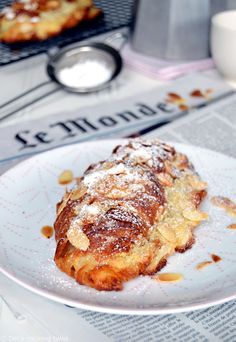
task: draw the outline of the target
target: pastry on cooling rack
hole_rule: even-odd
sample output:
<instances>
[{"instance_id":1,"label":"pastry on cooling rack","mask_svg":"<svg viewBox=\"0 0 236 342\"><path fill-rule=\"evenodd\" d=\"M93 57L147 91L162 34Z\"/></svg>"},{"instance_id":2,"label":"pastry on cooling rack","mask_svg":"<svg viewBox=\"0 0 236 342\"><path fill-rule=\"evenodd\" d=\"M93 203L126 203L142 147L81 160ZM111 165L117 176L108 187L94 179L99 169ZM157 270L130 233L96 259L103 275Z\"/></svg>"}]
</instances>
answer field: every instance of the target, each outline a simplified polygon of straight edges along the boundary
<instances>
[{"instance_id":1,"label":"pastry on cooling rack","mask_svg":"<svg viewBox=\"0 0 236 342\"><path fill-rule=\"evenodd\" d=\"M101 10L96 8L93 4L92 0L19 0L12 3L10 7L5 7L0 13L0 41L7 43L15 43L29 41L41 41L58 35L65 30L76 26L81 22L87 20L92 20L101 14Z\"/></svg>"},{"instance_id":2,"label":"pastry on cooling rack","mask_svg":"<svg viewBox=\"0 0 236 342\"><path fill-rule=\"evenodd\" d=\"M57 216L54 227L57 245L55 256L55 262L60 269L76 279L78 283L92 287L98 290L121 290L124 282L140 275L152 275L165 265L168 257L176 251L183 252L194 244L193 229L208 216L199 210L199 206L206 193L206 183L201 180L184 154L176 152L174 148L158 140L147 140L133 139L123 146L116 147L112 154L107 160L90 166L78 182L75 188L65 194L62 200L57 206Z\"/></svg>"}]
</instances>

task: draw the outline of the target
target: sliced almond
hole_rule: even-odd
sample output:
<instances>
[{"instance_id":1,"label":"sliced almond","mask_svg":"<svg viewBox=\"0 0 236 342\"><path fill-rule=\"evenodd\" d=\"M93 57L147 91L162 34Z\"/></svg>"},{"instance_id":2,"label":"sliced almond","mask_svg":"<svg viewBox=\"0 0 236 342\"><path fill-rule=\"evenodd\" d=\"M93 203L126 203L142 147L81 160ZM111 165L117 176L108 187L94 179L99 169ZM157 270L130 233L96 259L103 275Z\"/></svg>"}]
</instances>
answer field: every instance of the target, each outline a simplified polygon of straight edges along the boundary
<instances>
[{"instance_id":1,"label":"sliced almond","mask_svg":"<svg viewBox=\"0 0 236 342\"><path fill-rule=\"evenodd\" d=\"M131 193L133 192L127 189L122 190L122 189L116 187L112 187L112 188L106 196L108 197L106 198L113 199L124 198L126 196L131 192Z\"/></svg>"},{"instance_id":2,"label":"sliced almond","mask_svg":"<svg viewBox=\"0 0 236 342\"><path fill-rule=\"evenodd\" d=\"M60 1L56 0L49 0L47 1L41 1L39 2L39 6L40 10L45 11L54 10L59 8L60 6Z\"/></svg>"},{"instance_id":3,"label":"sliced almond","mask_svg":"<svg viewBox=\"0 0 236 342\"><path fill-rule=\"evenodd\" d=\"M198 89L193 90L190 94L190 96L195 97L204 97L204 95L202 91Z\"/></svg>"},{"instance_id":4,"label":"sliced almond","mask_svg":"<svg viewBox=\"0 0 236 342\"><path fill-rule=\"evenodd\" d=\"M184 104L180 104L179 107L179 108L181 111L185 111L189 110L189 106L188 106Z\"/></svg>"},{"instance_id":5,"label":"sliced almond","mask_svg":"<svg viewBox=\"0 0 236 342\"><path fill-rule=\"evenodd\" d=\"M193 177L192 179L191 177L190 183L194 189L199 190L197 191L205 190L207 187L207 182L203 182L198 179L198 177Z\"/></svg>"},{"instance_id":6,"label":"sliced almond","mask_svg":"<svg viewBox=\"0 0 236 342\"><path fill-rule=\"evenodd\" d=\"M173 229L166 224L162 224L164 225L159 225L157 228L160 233L167 241L172 242L176 242L176 235Z\"/></svg>"},{"instance_id":7,"label":"sliced almond","mask_svg":"<svg viewBox=\"0 0 236 342\"><path fill-rule=\"evenodd\" d=\"M165 167L166 171L171 177L175 179L176 178L177 178L179 174L179 170L175 167L168 161L165 161Z\"/></svg>"},{"instance_id":8,"label":"sliced almond","mask_svg":"<svg viewBox=\"0 0 236 342\"><path fill-rule=\"evenodd\" d=\"M73 191L70 197L71 200L76 200L80 199L83 195L85 195L87 191L87 187L83 186L80 187L80 188Z\"/></svg>"},{"instance_id":9,"label":"sliced almond","mask_svg":"<svg viewBox=\"0 0 236 342\"><path fill-rule=\"evenodd\" d=\"M61 202L57 204L57 215L61 215L59 214L62 212L66 205L68 200L70 197L70 193L66 191Z\"/></svg>"},{"instance_id":10,"label":"sliced almond","mask_svg":"<svg viewBox=\"0 0 236 342\"><path fill-rule=\"evenodd\" d=\"M236 208L234 209L226 209L227 214L228 214L233 217L236 217Z\"/></svg>"},{"instance_id":11,"label":"sliced almond","mask_svg":"<svg viewBox=\"0 0 236 342\"><path fill-rule=\"evenodd\" d=\"M173 180L171 176L167 173L162 172L158 174L157 177L161 184L165 186L171 187L173 184Z\"/></svg>"},{"instance_id":12,"label":"sliced almond","mask_svg":"<svg viewBox=\"0 0 236 342\"><path fill-rule=\"evenodd\" d=\"M236 224L231 224L226 227L229 229L233 229L231 230L236 229Z\"/></svg>"},{"instance_id":13,"label":"sliced almond","mask_svg":"<svg viewBox=\"0 0 236 342\"><path fill-rule=\"evenodd\" d=\"M183 154L179 153L177 156L177 163L176 167L181 170L182 169L188 168L189 166L189 162L187 156Z\"/></svg>"},{"instance_id":14,"label":"sliced almond","mask_svg":"<svg viewBox=\"0 0 236 342\"><path fill-rule=\"evenodd\" d=\"M114 165L114 163L110 162L105 162L103 165L103 170L107 170L113 167Z\"/></svg>"},{"instance_id":15,"label":"sliced almond","mask_svg":"<svg viewBox=\"0 0 236 342\"><path fill-rule=\"evenodd\" d=\"M59 8L60 6L60 1L56 0L51 0L47 2L47 10L54 10Z\"/></svg>"},{"instance_id":16,"label":"sliced almond","mask_svg":"<svg viewBox=\"0 0 236 342\"><path fill-rule=\"evenodd\" d=\"M80 229L74 228L70 228L67 232L67 237L71 244L75 247L83 251L86 251L88 248L90 244L89 240L85 233Z\"/></svg>"},{"instance_id":17,"label":"sliced almond","mask_svg":"<svg viewBox=\"0 0 236 342\"><path fill-rule=\"evenodd\" d=\"M193 209L185 208L182 213L184 217L191 221L199 221L206 220L208 218L208 214L203 212L197 211L199 210Z\"/></svg>"},{"instance_id":18,"label":"sliced almond","mask_svg":"<svg viewBox=\"0 0 236 342\"><path fill-rule=\"evenodd\" d=\"M74 178L73 174L71 170L65 170L59 175L58 179L58 183L62 185L64 185L68 184L72 182Z\"/></svg>"},{"instance_id":19,"label":"sliced almond","mask_svg":"<svg viewBox=\"0 0 236 342\"><path fill-rule=\"evenodd\" d=\"M183 280L183 275L179 273L160 273L162 274L158 274L152 278L156 279L155 280L162 282L178 282L182 280Z\"/></svg>"},{"instance_id":20,"label":"sliced almond","mask_svg":"<svg viewBox=\"0 0 236 342\"><path fill-rule=\"evenodd\" d=\"M236 217L236 205L233 201L226 197L220 196L215 196L211 198L211 203L216 206L221 208L225 209L227 213L231 216Z\"/></svg>"},{"instance_id":21,"label":"sliced almond","mask_svg":"<svg viewBox=\"0 0 236 342\"><path fill-rule=\"evenodd\" d=\"M172 92L168 93L168 97L173 100L178 100L182 99L182 97L176 93L170 93Z\"/></svg>"},{"instance_id":22,"label":"sliced almond","mask_svg":"<svg viewBox=\"0 0 236 342\"><path fill-rule=\"evenodd\" d=\"M220 262L222 259L222 258L215 254L211 254L211 256L212 260L216 263Z\"/></svg>"},{"instance_id":23,"label":"sliced almond","mask_svg":"<svg viewBox=\"0 0 236 342\"><path fill-rule=\"evenodd\" d=\"M178 105L184 105L186 103L186 99L183 98L179 95L175 93L168 93L167 103L168 101L168 103L172 103Z\"/></svg>"},{"instance_id":24,"label":"sliced almond","mask_svg":"<svg viewBox=\"0 0 236 342\"><path fill-rule=\"evenodd\" d=\"M54 233L53 227L46 225L48 226L45 226L41 228L41 232L42 236L43 236L48 239L52 237L53 235L53 231Z\"/></svg>"},{"instance_id":25,"label":"sliced almond","mask_svg":"<svg viewBox=\"0 0 236 342\"><path fill-rule=\"evenodd\" d=\"M208 266L214 262L211 261L206 261L199 263L196 267L197 270L200 270Z\"/></svg>"}]
</instances>

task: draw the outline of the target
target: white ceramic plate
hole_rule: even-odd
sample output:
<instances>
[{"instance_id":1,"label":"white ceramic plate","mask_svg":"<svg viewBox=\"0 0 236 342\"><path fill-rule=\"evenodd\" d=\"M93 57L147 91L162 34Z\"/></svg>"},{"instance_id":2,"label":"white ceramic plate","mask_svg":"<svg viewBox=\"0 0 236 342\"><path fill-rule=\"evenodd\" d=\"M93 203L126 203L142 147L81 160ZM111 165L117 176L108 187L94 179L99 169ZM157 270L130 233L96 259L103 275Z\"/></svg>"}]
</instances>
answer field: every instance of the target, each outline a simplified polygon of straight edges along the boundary
<instances>
[{"instance_id":1,"label":"white ceramic plate","mask_svg":"<svg viewBox=\"0 0 236 342\"><path fill-rule=\"evenodd\" d=\"M160 283L149 277L140 277L125 284L123 292L101 292L79 285L72 279L57 269L53 261L55 246L54 237L48 240L41 236L41 227L45 225L53 225L55 217L55 205L62 196L65 189L57 183L58 176L64 169L71 169L75 175L79 176L92 163L106 158L114 147L122 141L114 140L90 142L60 148L36 156L20 164L3 175L0 179L0 215L1 219L0 242L0 268L3 273L18 283L32 291L56 301L77 307L110 313L133 314L156 314L180 312L202 308L221 303L236 298L236 230L225 229L228 225L236 221L231 218L221 209L211 206L209 199L212 195L222 195L236 200L236 160L211 151L187 145L175 144L176 149L187 154L202 178L209 183L209 195L202 208L209 212L210 217L209 221L200 225L196 230L196 242L192 249L183 254L176 254L170 258L167 265L161 272L177 272L183 274L184 280L178 283ZM196 266L199 262L210 260L210 253L216 254L223 258L221 262L213 264L201 270L196 270Z\"/></svg>"}]
</instances>

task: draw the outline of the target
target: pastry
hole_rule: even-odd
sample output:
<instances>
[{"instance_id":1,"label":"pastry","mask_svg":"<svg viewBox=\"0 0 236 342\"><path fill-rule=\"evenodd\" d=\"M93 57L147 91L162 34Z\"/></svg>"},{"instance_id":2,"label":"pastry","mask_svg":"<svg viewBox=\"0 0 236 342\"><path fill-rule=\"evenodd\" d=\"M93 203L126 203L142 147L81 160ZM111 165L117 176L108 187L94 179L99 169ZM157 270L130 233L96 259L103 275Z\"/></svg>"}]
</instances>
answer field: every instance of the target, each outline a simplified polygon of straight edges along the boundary
<instances>
[{"instance_id":1,"label":"pastry","mask_svg":"<svg viewBox=\"0 0 236 342\"><path fill-rule=\"evenodd\" d=\"M14 43L30 41L41 41L58 35L65 30L76 26L81 22L85 20L91 20L97 17L102 12L94 6L92 0L18 0L8 7L5 7L0 13L0 41L7 43Z\"/></svg>"},{"instance_id":2,"label":"pastry","mask_svg":"<svg viewBox=\"0 0 236 342\"><path fill-rule=\"evenodd\" d=\"M200 211L199 206L206 194L206 183L202 181L185 155L177 152L174 148L158 140L149 140L133 139L123 146L117 146L107 160L90 166L71 191L67 191L62 200L57 206L57 216L54 226L57 245L54 259L60 269L76 279L79 284L86 285L95 289L109 291L122 289L124 282L141 275L152 275L165 266L168 257L176 251L183 252L192 246L194 242L193 229L203 220L207 218L207 214Z\"/></svg>"}]
</instances>

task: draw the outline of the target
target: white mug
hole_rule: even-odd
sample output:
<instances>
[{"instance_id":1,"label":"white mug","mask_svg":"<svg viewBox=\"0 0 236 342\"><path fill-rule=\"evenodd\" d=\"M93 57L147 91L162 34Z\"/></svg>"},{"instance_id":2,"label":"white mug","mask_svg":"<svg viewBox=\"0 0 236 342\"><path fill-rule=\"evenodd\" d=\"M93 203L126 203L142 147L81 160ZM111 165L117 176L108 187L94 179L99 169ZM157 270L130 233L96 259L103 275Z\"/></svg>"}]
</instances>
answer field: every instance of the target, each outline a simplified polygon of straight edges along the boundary
<instances>
[{"instance_id":1,"label":"white mug","mask_svg":"<svg viewBox=\"0 0 236 342\"><path fill-rule=\"evenodd\" d=\"M214 62L219 71L225 78L228 81L233 85L236 86L236 11L226 11L217 14L212 17L211 32L210 44L211 46L211 51Z\"/></svg>"}]
</instances>

